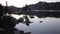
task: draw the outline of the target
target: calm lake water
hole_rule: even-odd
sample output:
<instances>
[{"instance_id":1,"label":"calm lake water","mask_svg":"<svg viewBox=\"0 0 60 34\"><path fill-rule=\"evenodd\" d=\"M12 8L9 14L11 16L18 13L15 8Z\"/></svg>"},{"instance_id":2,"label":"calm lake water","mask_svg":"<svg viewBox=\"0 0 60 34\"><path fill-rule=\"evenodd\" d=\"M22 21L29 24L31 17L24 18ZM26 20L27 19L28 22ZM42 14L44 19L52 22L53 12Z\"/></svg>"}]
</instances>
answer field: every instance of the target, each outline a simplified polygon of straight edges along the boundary
<instances>
[{"instance_id":1,"label":"calm lake water","mask_svg":"<svg viewBox=\"0 0 60 34\"><path fill-rule=\"evenodd\" d=\"M36 16L35 15L33 19L31 19L28 15L29 20L34 23L30 23L30 25L28 26L22 23L20 23L16 24L15 28L17 28L19 30L24 30L24 32L31 32L31 34L60 34L60 18L53 18L49 17L43 18L39 18ZM16 14L17 17L14 17L18 19L19 18ZM42 21L42 23L39 22ZM21 15L21 17L22 17L22 16Z\"/></svg>"}]
</instances>

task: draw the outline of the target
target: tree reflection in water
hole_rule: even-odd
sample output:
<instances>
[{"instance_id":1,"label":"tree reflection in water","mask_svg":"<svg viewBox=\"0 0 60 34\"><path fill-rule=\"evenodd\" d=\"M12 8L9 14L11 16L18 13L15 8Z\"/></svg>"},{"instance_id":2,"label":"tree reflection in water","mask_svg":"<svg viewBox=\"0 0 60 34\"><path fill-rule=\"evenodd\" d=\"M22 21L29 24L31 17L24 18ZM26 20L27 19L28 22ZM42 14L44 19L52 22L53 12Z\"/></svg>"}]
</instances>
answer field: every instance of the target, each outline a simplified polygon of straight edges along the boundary
<instances>
[{"instance_id":1,"label":"tree reflection in water","mask_svg":"<svg viewBox=\"0 0 60 34\"><path fill-rule=\"evenodd\" d=\"M32 23L29 19L27 15L24 15L23 18L19 18L18 21L19 23L23 23L27 25L28 27L30 23Z\"/></svg>"},{"instance_id":2,"label":"tree reflection in water","mask_svg":"<svg viewBox=\"0 0 60 34\"><path fill-rule=\"evenodd\" d=\"M15 26L18 23L18 20L16 20L15 18L9 16L3 16L0 18L0 28L3 28L3 31L0 32L1 34L14 34L14 31L17 31L20 32L21 34L24 34L24 32L23 31L19 31L17 29L14 28ZM25 33L25 34L27 34L27 33L29 34L30 32ZM22 33L23 32L23 33Z\"/></svg>"},{"instance_id":3,"label":"tree reflection in water","mask_svg":"<svg viewBox=\"0 0 60 34\"><path fill-rule=\"evenodd\" d=\"M8 16L2 16L4 17L0 18L0 24L1 28L5 29L4 30L4 34L12 34L10 33L15 34L13 32L15 24L16 24L15 19L15 18Z\"/></svg>"}]
</instances>

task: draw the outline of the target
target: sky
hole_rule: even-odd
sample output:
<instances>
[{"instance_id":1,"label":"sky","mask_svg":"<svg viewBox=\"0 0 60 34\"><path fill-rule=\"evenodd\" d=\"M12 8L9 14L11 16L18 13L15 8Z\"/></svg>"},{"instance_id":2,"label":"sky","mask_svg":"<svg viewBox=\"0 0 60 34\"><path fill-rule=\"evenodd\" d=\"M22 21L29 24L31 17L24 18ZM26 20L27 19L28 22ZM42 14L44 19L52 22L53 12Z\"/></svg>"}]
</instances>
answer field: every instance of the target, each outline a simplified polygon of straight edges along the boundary
<instances>
[{"instance_id":1,"label":"sky","mask_svg":"<svg viewBox=\"0 0 60 34\"><path fill-rule=\"evenodd\" d=\"M8 2L8 6L12 6L12 5L17 7L21 7L25 6L25 4L29 5L30 4L35 4L39 2L40 1L52 2L60 2L60 0L4 0L0 0L0 3L3 3L1 4L5 6L6 5L6 1Z\"/></svg>"}]
</instances>

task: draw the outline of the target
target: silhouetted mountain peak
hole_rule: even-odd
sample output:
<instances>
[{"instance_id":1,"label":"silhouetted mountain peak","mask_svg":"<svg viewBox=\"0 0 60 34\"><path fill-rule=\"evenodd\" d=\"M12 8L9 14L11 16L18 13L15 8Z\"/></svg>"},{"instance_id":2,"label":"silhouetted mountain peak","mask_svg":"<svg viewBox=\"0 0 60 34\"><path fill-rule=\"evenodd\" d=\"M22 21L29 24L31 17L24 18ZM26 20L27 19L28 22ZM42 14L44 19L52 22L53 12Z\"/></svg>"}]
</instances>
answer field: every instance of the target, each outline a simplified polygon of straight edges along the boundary
<instances>
[{"instance_id":1,"label":"silhouetted mountain peak","mask_svg":"<svg viewBox=\"0 0 60 34\"><path fill-rule=\"evenodd\" d=\"M60 10L60 2L50 2L52 3L44 2L39 2L36 4L30 5L31 9L34 10Z\"/></svg>"}]
</instances>

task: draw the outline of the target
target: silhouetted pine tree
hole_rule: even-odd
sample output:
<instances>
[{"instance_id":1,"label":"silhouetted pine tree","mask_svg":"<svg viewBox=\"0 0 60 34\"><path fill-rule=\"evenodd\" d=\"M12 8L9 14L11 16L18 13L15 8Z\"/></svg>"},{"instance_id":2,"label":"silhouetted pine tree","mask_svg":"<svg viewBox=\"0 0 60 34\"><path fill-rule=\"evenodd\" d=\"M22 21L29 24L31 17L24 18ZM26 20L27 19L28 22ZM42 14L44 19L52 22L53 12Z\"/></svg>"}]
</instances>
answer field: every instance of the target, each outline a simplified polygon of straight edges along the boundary
<instances>
[{"instance_id":1,"label":"silhouetted pine tree","mask_svg":"<svg viewBox=\"0 0 60 34\"><path fill-rule=\"evenodd\" d=\"M23 7L22 11L27 12L28 12L28 9L30 11L31 10L28 5L25 5L25 7Z\"/></svg>"},{"instance_id":2,"label":"silhouetted pine tree","mask_svg":"<svg viewBox=\"0 0 60 34\"><path fill-rule=\"evenodd\" d=\"M4 12L4 9L2 5L0 3L0 16L2 16Z\"/></svg>"}]
</instances>

